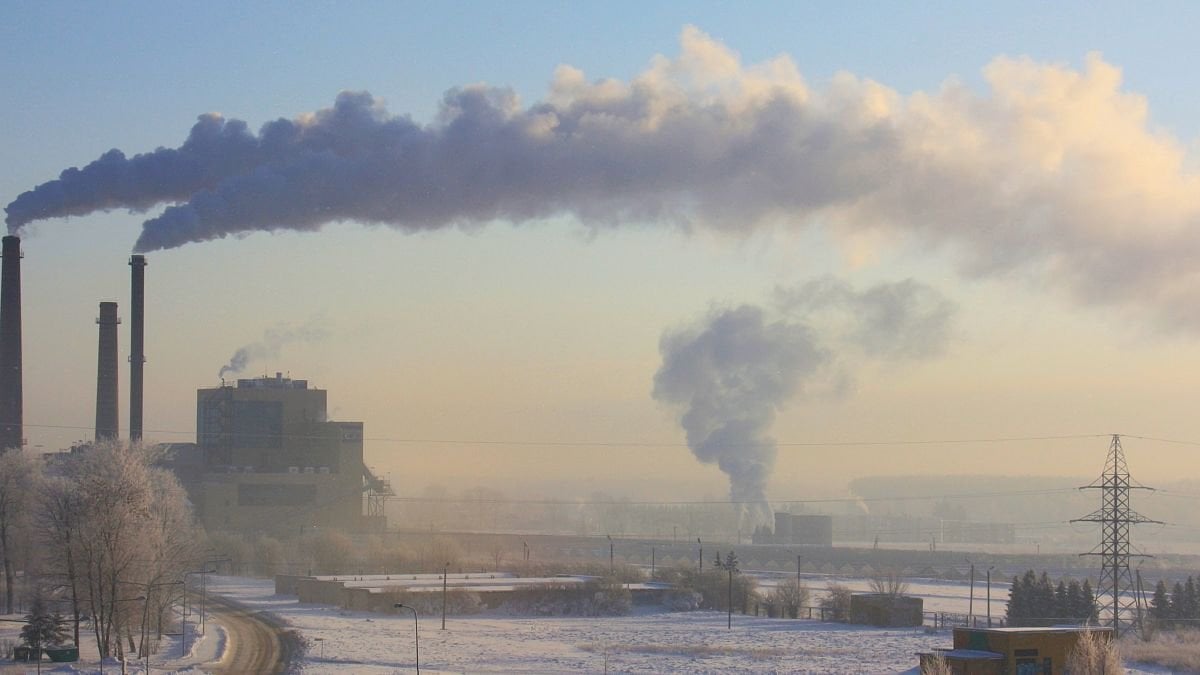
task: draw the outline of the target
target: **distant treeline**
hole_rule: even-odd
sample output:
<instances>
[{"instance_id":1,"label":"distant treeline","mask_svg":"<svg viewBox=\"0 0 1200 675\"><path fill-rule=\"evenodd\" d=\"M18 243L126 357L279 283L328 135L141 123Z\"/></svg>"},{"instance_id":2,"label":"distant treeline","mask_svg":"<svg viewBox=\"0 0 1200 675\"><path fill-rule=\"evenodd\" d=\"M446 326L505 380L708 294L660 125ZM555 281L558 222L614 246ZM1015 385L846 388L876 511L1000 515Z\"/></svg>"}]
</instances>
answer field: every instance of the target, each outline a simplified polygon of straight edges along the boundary
<instances>
[{"instance_id":1,"label":"distant treeline","mask_svg":"<svg viewBox=\"0 0 1200 675\"><path fill-rule=\"evenodd\" d=\"M1194 627L1200 625L1200 594L1197 589L1197 583L1190 575L1185 582L1176 582L1172 590L1168 593L1166 582L1162 580L1158 581L1151 601L1149 613L1158 626L1170 628L1177 627Z\"/></svg>"},{"instance_id":2,"label":"distant treeline","mask_svg":"<svg viewBox=\"0 0 1200 675\"><path fill-rule=\"evenodd\" d=\"M1014 577L1007 609L1007 624L1011 626L1047 626L1069 623L1094 623L1099 616L1094 592L1088 580L1083 581L1058 579L1057 583L1051 581L1045 571L1039 577L1031 568L1021 576Z\"/></svg>"}]
</instances>

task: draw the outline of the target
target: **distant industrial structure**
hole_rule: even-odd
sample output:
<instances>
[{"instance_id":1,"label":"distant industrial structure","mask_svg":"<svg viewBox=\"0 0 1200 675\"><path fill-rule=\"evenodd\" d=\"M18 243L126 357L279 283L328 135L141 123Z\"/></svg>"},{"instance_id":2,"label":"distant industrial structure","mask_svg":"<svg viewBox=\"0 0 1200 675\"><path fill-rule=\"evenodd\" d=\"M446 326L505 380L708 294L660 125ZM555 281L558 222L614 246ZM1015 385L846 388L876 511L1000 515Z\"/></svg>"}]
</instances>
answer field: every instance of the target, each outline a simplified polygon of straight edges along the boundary
<instances>
[{"instance_id":1,"label":"distant industrial structure","mask_svg":"<svg viewBox=\"0 0 1200 675\"><path fill-rule=\"evenodd\" d=\"M755 530L752 543L764 545L832 546L835 540L842 544L861 543L895 543L978 544L1010 544L1015 542L1015 529L1012 523L948 520L939 518L902 515L873 515L861 514L839 515L799 514L776 512L773 530L765 526Z\"/></svg>"},{"instance_id":2,"label":"distant industrial structure","mask_svg":"<svg viewBox=\"0 0 1200 675\"><path fill-rule=\"evenodd\" d=\"M832 547L833 543L833 521L831 516L814 514L795 514L784 512L775 512L775 526L773 531L761 528L753 534L753 544L760 544L812 546Z\"/></svg>"},{"instance_id":3,"label":"distant industrial structure","mask_svg":"<svg viewBox=\"0 0 1200 675\"><path fill-rule=\"evenodd\" d=\"M381 502L393 494L386 481L375 476L363 464L363 422L327 420L327 392L280 374L236 381L236 386L225 385L197 390L197 443L170 445L168 462L180 478L195 505L200 522L209 531L266 532L293 535L314 528L335 528L350 532L379 531L386 527ZM371 509L363 515L364 495Z\"/></svg>"}]
</instances>

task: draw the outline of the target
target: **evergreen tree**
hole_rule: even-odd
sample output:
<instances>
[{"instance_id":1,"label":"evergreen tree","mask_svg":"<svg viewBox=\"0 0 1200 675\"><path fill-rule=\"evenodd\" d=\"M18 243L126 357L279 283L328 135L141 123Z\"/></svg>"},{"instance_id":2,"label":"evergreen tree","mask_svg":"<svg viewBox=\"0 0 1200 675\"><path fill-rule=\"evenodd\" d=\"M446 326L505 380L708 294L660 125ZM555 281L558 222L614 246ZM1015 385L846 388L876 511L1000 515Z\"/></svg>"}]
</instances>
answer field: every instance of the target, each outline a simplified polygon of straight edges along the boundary
<instances>
[{"instance_id":1,"label":"evergreen tree","mask_svg":"<svg viewBox=\"0 0 1200 675\"><path fill-rule=\"evenodd\" d=\"M1055 610L1055 604L1054 587L1047 574L1044 570L1036 583L1034 595L1034 625L1041 626L1048 626L1054 622Z\"/></svg>"},{"instance_id":2,"label":"evergreen tree","mask_svg":"<svg viewBox=\"0 0 1200 675\"><path fill-rule=\"evenodd\" d=\"M1011 584L1009 598L1007 605L1006 622L1009 626L1022 626L1024 618L1027 616L1027 596L1022 577L1014 576Z\"/></svg>"},{"instance_id":3,"label":"evergreen tree","mask_svg":"<svg viewBox=\"0 0 1200 675\"><path fill-rule=\"evenodd\" d=\"M30 609L30 613L24 617L25 623L20 632L21 638L30 646L36 649L61 644L65 642L70 638L71 632L66 619L57 611L52 612L48 611L40 595L34 597Z\"/></svg>"},{"instance_id":4,"label":"evergreen tree","mask_svg":"<svg viewBox=\"0 0 1200 675\"><path fill-rule=\"evenodd\" d=\"M1072 579L1067 586L1064 617L1069 619L1074 622L1081 622L1086 621L1087 614L1083 597L1083 592L1079 581Z\"/></svg>"},{"instance_id":5,"label":"evergreen tree","mask_svg":"<svg viewBox=\"0 0 1200 675\"><path fill-rule=\"evenodd\" d=\"M1082 602L1079 613L1086 623L1097 623L1099 616L1099 610L1096 603L1096 597L1089 580L1084 579L1081 590L1081 598Z\"/></svg>"},{"instance_id":6,"label":"evergreen tree","mask_svg":"<svg viewBox=\"0 0 1200 675\"><path fill-rule=\"evenodd\" d=\"M1170 616L1173 623L1182 623L1186 618L1186 594L1183 582L1176 582L1173 587L1171 595L1170 608Z\"/></svg>"},{"instance_id":7,"label":"evergreen tree","mask_svg":"<svg viewBox=\"0 0 1200 675\"><path fill-rule=\"evenodd\" d=\"M1196 584L1192 576L1188 576L1184 588L1183 620L1189 622L1185 625L1194 626L1200 617L1200 596L1198 593Z\"/></svg>"},{"instance_id":8,"label":"evergreen tree","mask_svg":"<svg viewBox=\"0 0 1200 675\"><path fill-rule=\"evenodd\" d=\"M1028 626L1036 613L1036 600L1035 596L1037 580L1035 572L1031 569L1025 572L1020 578L1014 578L1010 601L1012 605L1012 613L1010 617L1010 625L1021 626Z\"/></svg>"},{"instance_id":9,"label":"evergreen tree","mask_svg":"<svg viewBox=\"0 0 1200 675\"><path fill-rule=\"evenodd\" d=\"M1054 610L1053 615L1054 623L1063 623L1071 617L1071 609L1068 602L1068 595L1066 583L1060 579L1057 584L1054 590Z\"/></svg>"},{"instance_id":10,"label":"evergreen tree","mask_svg":"<svg viewBox=\"0 0 1200 675\"><path fill-rule=\"evenodd\" d=\"M1150 616L1154 619L1156 624L1161 627L1168 627L1172 625L1171 614L1170 599L1165 581L1160 579L1156 584L1153 596L1151 601Z\"/></svg>"}]
</instances>

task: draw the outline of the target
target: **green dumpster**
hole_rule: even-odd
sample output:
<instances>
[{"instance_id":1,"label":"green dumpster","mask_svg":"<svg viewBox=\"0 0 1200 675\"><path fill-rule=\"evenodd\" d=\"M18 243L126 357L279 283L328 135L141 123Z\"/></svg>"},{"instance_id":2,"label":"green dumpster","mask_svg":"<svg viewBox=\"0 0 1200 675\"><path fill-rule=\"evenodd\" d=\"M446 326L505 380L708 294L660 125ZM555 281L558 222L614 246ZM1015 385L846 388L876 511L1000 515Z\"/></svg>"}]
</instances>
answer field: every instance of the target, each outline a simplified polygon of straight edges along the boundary
<instances>
[{"instance_id":1,"label":"green dumpster","mask_svg":"<svg viewBox=\"0 0 1200 675\"><path fill-rule=\"evenodd\" d=\"M79 650L77 646L66 646L62 647L47 648L46 652L51 661L58 663L69 662L74 662L79 660Z\"/></svg>"}]
</instances>

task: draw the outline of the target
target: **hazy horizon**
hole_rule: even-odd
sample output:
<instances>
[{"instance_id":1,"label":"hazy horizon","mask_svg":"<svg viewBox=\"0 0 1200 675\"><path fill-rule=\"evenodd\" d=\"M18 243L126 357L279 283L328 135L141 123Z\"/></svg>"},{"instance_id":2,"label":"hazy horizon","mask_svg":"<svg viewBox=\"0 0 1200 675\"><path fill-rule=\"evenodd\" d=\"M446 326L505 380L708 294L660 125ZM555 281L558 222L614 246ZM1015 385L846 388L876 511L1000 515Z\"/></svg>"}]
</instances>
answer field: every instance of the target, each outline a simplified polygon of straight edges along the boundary
<instances>
[{"instance_id":1,"label":"hazy horizon","mask_svg":"<svg viewBox=\"0 0 1200 675\"><path fill-rule=\"evenodd\" d=\"M330 418L364 422L366 462L408 495L414 485L561 486L642 497L793 500L870 475L1098 476L1112 433L1122 433L1132 475L1146 485L1200 477L1200 428L1189 364L1199 364L1200 96L1188 90L1193 5L1147 16L1121 5L1043 7L1033 3L976 14L971 8L678 7L615 5L637 19L619 22L597 7L465 5L315 7L205 6L184 29L169 9L129 8L109 15L67 5L6 7L0 43L9 64L0 93L10 113L0 185L23 245L25 421L30 448L51 452L92 435L97 301L117 300L127 321L129 252L136 244L147 253L146 440L193 441L196 388L213 386L238 350L249 346L239 378L281 371L328 391ZM121 328L121 428L127 428L127 325Z\"/></svg>"}]
</instances>

